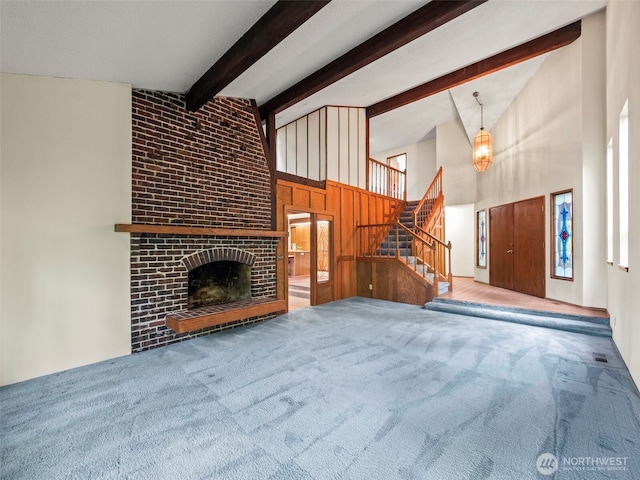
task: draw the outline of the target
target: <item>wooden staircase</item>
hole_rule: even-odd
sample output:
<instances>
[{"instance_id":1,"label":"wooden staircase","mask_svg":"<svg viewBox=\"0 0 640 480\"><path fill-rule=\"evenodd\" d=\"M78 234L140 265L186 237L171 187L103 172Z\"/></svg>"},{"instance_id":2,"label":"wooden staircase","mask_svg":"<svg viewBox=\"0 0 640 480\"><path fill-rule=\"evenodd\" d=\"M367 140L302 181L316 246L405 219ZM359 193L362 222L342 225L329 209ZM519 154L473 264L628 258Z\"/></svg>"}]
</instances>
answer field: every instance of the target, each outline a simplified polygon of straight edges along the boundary
<instances>
[{"instance_id":1,"label":"wooden staircase","mask_svg":"<svg viewBox=\"0 0 640 480\"><path fill-rule=\"evenodd\" d=\"M450 261L451 243L444 243L444 197L442 193L442 169L441 167L421 201L406 202L404 209L395 216L393 223L372 225L362 225L357 227L358 253L359 258L378 259L396 259L418 276L431 287L432 296L436 297L453 289Z\"/></svg>"},{"instance_id":2,"label":"wooden staircase","mask_svg":"<svg viewBox=\"0 0 640 480\"><path fill-rule=\"evenodd\" d=\"M397 226L393 226L382 242L377 253L382 256L389 256L398 249L400 256L411 255L411 235L404 230ZM414 223L414 211L419 201L407 202L405 207L401 212L397 219L400 223L409 229L413 231Z\"/></svg>"}]
</instances>

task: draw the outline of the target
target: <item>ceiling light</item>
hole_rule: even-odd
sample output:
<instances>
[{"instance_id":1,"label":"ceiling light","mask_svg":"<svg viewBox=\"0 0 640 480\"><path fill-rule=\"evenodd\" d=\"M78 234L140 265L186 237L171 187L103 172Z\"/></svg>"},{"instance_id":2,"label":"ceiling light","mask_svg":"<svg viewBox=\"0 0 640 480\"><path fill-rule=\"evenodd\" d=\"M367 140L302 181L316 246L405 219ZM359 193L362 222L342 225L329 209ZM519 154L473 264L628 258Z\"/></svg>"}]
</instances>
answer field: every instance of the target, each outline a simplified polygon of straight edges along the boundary
<instances>
[{"instance_id":1,"label":"ceiling light","mask_svg":"<svg viewBox=\"0 0 640 480\"><path fill-rule=\"evenodd\" d=\"M484 129L483 122L483 103L478 99L479 93L474 91L473 95L480 106L481 110L481 128L474 138L473 145L473 165L478 172L483 172L488 169L492 162L492 138L490 133Z\"/></svg>"}]
</instances>

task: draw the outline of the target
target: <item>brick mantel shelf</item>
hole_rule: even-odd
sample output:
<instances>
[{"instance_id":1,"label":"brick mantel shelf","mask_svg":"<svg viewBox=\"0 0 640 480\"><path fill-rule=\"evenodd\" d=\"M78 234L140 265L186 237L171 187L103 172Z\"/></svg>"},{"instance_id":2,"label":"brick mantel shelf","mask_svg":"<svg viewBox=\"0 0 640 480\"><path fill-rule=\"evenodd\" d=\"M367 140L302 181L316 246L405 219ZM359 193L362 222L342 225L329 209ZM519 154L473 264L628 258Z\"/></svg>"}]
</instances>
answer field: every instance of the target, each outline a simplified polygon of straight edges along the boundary
<instances>
[{"instance_id":1,"label":"brick mantel shelf","mask_svg":"<svg viewBox=\"0 0 640 480\"><path fill-rule=\"evenodd\" d=\"M274 231L270 230L240 229L182 226L172 225L130 224L115 224L115 232L136 233L171 234L186 235L222 236L255 237L282 238L287 237L287 232Z\"/></svg>"}]
</instances>

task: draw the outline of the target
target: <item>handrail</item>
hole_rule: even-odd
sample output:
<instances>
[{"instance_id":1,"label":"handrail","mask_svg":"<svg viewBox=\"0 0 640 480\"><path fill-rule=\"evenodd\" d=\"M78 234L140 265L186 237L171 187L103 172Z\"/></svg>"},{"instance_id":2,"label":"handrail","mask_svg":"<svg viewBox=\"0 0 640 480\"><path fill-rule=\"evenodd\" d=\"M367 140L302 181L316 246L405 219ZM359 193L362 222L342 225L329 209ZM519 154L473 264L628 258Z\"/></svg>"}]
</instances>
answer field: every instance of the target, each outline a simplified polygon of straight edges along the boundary
<instances>
[{"instance_id":1,"label":"handrail","mask_svg":"<svg viewBox=\"0 0 640 480\"><path fill-rule=\"evenodd\" d=\"M446 274L442 274L438 271L435 272L441 275L446 278L449 283L449 290L451 291L453 287L453 277L451 267L452 263L451 252L452 246L451 241L445 242L433 235L428 232L424 229L420 227L414 226L415 229L419 231L419 232L428 236L430 240L431 240L440 247L446 249L447 253L447 262L443 262L445 266ZM436 254L436 258L439 257L442 252L438 252L438 254Z\"/></svg>"},{"instance_id":2,"label":"handrail","mask_svg":"<svg viewBox=\"0 0 640 480\"><path fill-rule=\"evenodd\" d=\"M406 170L402 171L370 157L369 160L368 190L375 193L406 201L407 190L406 174Z\"/></svg>"},{"instance_id":3,"label":"handrail","mask_svg":"<svg viewBox=\"0 0 640 480\"><path fill-rule=\"evenodd\" d=\"M422 219L421 224L422 228L432 231L435 227L435 225L442 214L444 209L444 195L440 195L434 200L430 204L430 208L426 212L426 216Z\"/></svg>"},{"instance_id":4,"label":"handrail","mask_svg":"<svg viewBox=\"0 0 640 480\"><path fill-rule=\"evenodd\" d=\"M388 170L393 170L400 173L404 173L404 171L397 169L388 165L383 162L377 160L373 158L369 158L370 162L377 164L381 166L390 169Z\"/></svg>"},{"instance_id":5,"label":"handrail","mask_svg":"<svg viewBox=\"0 0 640 480\"><path fill-rule=\"evenodd\" d=\"M430 242L416 234L415 232L405 225L403 224L398 220L396 224L393 226L398 226L412 236L417 238L426 243L432 248L433 248L433 246ZM437 241L440 242L440 240L436 238L429 234L427 234L428 236Z\"/></svg>"},{"instance_id":6,"label":"handrail","mask_svg":"<svg viewBox=\"0 0 640 480\"><path fill-rule=\"evenodd\" d=\"M451 248L451 243L450 241L446 243L441 240L435 236L431 234L424 229L418 226L415 226L416 229L425 234L432 240L433 240L438 243L447 248Z\"/></svg>"},{"instance_id":7,"label":"handrail","mask_svg":"<svg viewBox=\"0 0 640 480\"><path fill-rule=\"evenodd\" d=\"M442 165L438 170L433 180L415 209L413 215L414 225L421 226L425 226L425 225L429 219L429 215L436 200L442 197Z\"/></svg>"}]
</instances>

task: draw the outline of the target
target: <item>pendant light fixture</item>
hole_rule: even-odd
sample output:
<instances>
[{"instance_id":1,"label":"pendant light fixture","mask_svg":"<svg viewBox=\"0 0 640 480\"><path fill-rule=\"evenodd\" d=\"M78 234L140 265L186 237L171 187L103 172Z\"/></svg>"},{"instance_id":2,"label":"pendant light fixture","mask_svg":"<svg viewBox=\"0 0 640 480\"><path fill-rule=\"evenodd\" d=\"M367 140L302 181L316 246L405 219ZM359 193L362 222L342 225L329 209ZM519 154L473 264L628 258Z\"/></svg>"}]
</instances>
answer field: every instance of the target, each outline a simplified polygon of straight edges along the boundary
<instances>
[{"instance_id":1,"label":"pendant light fixture","mask_svg":"<svg viewBox=\"0 0 640 480\"><path fill-rule=\"evenodd\" d=\"M480 106L481 110L481 128L474 138L473 147L473 165L478 172L483 172L488 169L492 162L492 138L490 133L484 129L483 122L483 103L478 99L479 93L474 91L473 95Z\"/></svg>"}]
</instances>

